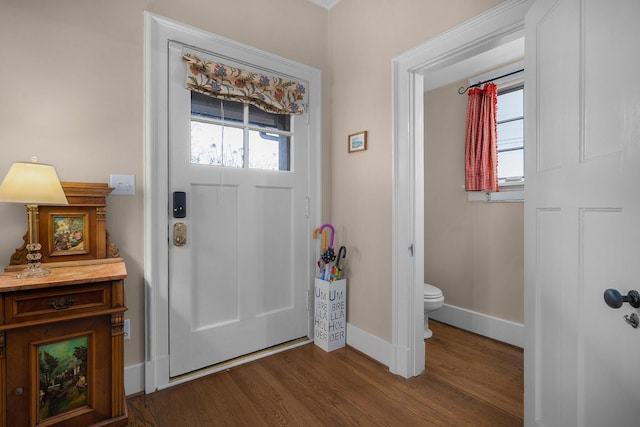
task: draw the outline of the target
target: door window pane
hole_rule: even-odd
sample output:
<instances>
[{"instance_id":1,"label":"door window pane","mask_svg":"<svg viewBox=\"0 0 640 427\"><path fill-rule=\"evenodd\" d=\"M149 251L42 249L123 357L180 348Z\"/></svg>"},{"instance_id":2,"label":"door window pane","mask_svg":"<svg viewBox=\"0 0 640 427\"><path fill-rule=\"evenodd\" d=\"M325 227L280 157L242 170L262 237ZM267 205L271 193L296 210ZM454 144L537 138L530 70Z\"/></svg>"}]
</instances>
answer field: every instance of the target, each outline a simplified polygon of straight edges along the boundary
<instances>
[{"instance_id":1,"label":"door window pane","mask_svg":"<svg viewBox=\"0 0 640 427\"><path fill-rule=\"evenodd\" d=\"M270 133L255 131L249 131L249 168L273 170L289 171L290 146L289 137Z\"/></svg>"},{"instance_id":2,"label":"door window pane","mask_svg":"<svg viewBox=\"0 0 640 427\"><path fill-rule=\"evenodd\" d=\"M221 125L191 120L191 163L194 164L236 167L242 168L244 159L243 136L243 130L239 128L235 128Z\"/></svg>"}]
</instances>

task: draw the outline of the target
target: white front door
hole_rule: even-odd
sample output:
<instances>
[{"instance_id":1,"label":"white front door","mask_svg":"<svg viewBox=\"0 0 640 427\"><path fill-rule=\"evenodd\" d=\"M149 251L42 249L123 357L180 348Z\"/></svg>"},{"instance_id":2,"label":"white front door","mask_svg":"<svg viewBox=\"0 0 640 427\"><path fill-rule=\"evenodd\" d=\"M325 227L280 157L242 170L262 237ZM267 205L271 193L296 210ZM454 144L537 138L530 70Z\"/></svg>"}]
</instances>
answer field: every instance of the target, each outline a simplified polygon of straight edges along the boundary
<instances>
[{"instance_id":1,"label":"white front door","mask_svg":"<svg viewBox=\"0 0 640 427\"><path fill-rule=\"evenodd\" d=\"M308 223L307 206L309 170L307 114L286 119L287 127L264 132L255 128L269 117L240 103L222 103L209 98L212 104L203 106L213 112L191 127L192 92L185 89L185 63L179 58L184 48L180 43L171 43L169 51L169 208L172 212L173 192L185 192L184 217L169 216L169 238L170 375L173 377L288 341L307 336L309 315L306 300L309 281L307 251L311 227ZM186 241L176 241L176 226L186 230ZM229 59L219 59L198 50L197 55L229 64ZM206 132L207 144L197 146L197 135ZM260 169L271 163L275 161L276 170Z\"/></svg>"},{"instance_id":2,"label":"white front door","mask_svg":"<svg viewBox=\"0 0 640 427\"><path fill-rule=\"evenodd\" d=\"M640 287L640 105L638 42L640 38L640 2L633 0L538 0L528 12L526 20L526 212L525 216L526 256L526 288L525 409L526 425L555 426L640 426L640 368L640 330L629 325L624 318L640 311L626 303L619 309L608 308L602 296L606 288L614 288L625 294Z\"/></svg>"}]
</instances>

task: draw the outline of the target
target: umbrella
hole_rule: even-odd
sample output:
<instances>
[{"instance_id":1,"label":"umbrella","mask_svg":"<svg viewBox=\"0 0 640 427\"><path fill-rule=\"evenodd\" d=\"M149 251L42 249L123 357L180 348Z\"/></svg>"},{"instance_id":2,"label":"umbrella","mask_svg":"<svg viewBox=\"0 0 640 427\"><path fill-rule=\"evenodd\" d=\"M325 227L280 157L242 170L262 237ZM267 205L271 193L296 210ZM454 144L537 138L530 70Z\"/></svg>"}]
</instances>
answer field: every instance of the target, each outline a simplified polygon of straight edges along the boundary
<instances>
[{"instance_id":1,"label":"umbrella","mask_svg":"<svg viewBox=\"0 0 640 427\"><path fill-rule=\"evenodd\" d=\"M336 257L336 261L332 271L331 277L331 281L339 280L341 278L341 274L342 270L340 267L340 260L345 258L346 256L347 251L345 246L341 246Z\"/></svg>"},{"instance_id":2,"label":"umbrella","mask_svg":"<svg viewBox=\"0 0 640 427\"><path fill-rule=\"evenodd\" d=\"M322 246L322 250L321 254L324 254L327 250L327 231L325 230L320 231L320 227L317 227L313 233L313 239L317 239L319 233L322 234L323 240ZM317 262L318 267L320 271L319 278L324 279L325 262L322 256Z\"/></svg>"},{"instance_id":3,"label":"umbrella","mask_svg":"<svg viewBox=\"0 0 640 427\"><path fill-rule=\"evenodd\" d=\"M335 260L335 252L333 248L334 239L335 233L334 227L330 224L324 224L319 228L319 232L323 232L324 228L329 228L331 231L331 237L329 246L327 248L323 248L323 252L321 255L321 257L326 264L330 264L329 263Z\"/></svg>"},{"instance_id":4,"label":"umbrella","mask_svg":"<svg viewBox=\"0 0 640 427\"><path fill-rule=\"evenodd\" d=\"M334 271L335 266L334 266L333 262L336 258L333 247L335 231L334 227L330 224L323 224L323 225L315 229L313 235L314 239L318 238L319 233L323 235L323 243L320 258L317 263L320 270L319 279L330 281ZM327 247L327 228L331 230L330 244Z\"/></svg>"}]
</instances>

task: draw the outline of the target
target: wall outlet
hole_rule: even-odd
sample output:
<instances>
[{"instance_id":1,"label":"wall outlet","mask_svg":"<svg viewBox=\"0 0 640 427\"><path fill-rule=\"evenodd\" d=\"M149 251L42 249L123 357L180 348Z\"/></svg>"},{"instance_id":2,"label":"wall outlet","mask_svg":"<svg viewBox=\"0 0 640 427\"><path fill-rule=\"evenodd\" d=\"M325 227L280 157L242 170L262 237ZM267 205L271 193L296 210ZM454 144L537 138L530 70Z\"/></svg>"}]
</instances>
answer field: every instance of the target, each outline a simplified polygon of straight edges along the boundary
<instances>
[{"instance_id":1,"label":"wall outlet","mask_svg":"<svg viewBox=\"0 0 640 427\"><path fill-rule=\"evenodd\" d=\"M124 322L124 340L126 341L130 340L130 319L125 319Z\"/></svg>"}]
</instances>

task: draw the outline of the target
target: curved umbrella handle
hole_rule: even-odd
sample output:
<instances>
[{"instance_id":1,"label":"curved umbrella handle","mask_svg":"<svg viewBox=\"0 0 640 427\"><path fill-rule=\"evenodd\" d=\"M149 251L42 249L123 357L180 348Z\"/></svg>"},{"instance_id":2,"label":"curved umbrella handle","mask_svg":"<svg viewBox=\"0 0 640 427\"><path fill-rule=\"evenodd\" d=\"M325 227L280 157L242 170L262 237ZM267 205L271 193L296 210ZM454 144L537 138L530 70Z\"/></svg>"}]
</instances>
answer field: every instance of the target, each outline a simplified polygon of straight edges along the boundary
<instances>
[{"instance_id":1,"label":"curved umbrella handle","mask_svg":"<svg viewBox=\"0 0 640 427\"><path fill-rule=\"evenodd\" d=\"M341 246L339 249L337 256L336 263L336 267L340 268L339 267L340 261L341 258L345 258L347 253L347 250L345 246Z\"/></svg>"},{"instance_id":2,"label":"curved umbrella handle","mask_svg":"<svg viewBox=\"0 0 640 427\"><path fill-rule=\"evenodd\" d=\"M332 225L327 223L328 224L323 224L319 229L320 233L321 232L325 229L323 228L330 228L332 233L329 247L333 249L335 231L333 226Z\"/></svg>"},{"instance_id":3,"label":"curved umbrella handle","mask_svg":"<svg viewBox=\"0 0 640 427\"><path fill-rule=\"evenodd\" d=\"M323 252L327 250L327 235L326 230L322 230L323 241L322 246L322 250ZM315 229L313 233L313 238L317 240L319 229L320 231L320 227L319 227Z\"/></svg>"}]
</instances>

